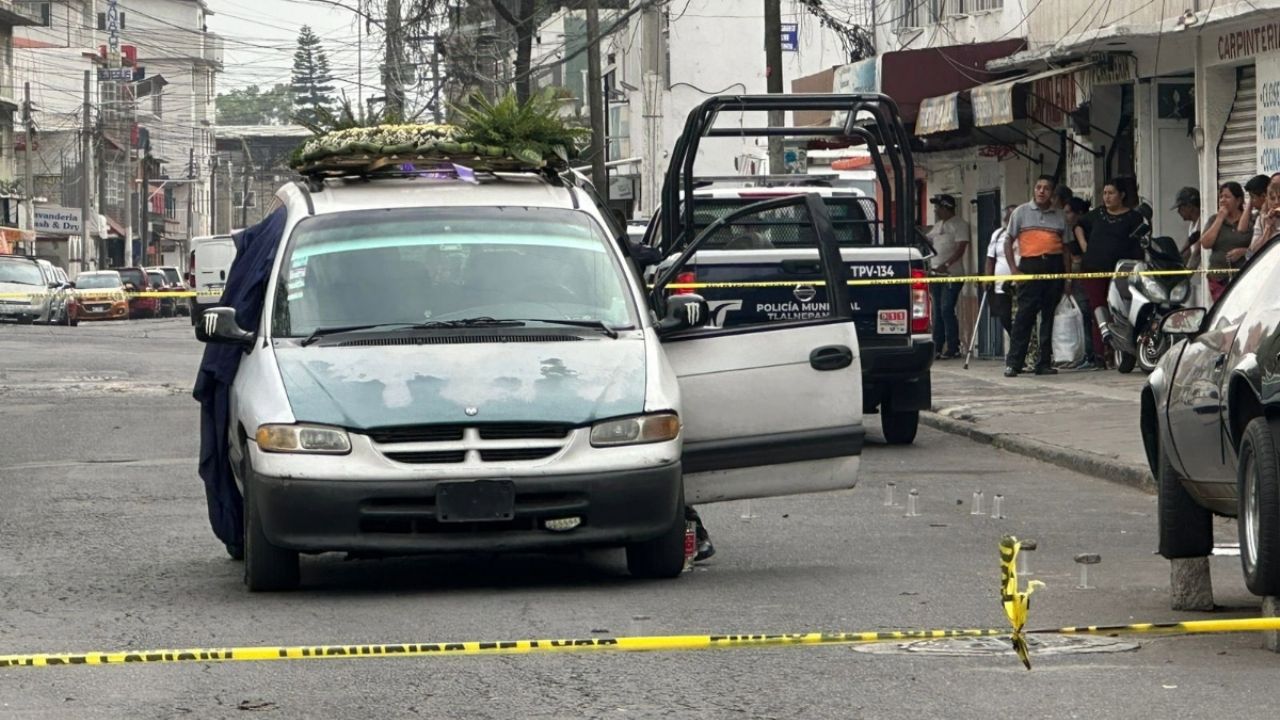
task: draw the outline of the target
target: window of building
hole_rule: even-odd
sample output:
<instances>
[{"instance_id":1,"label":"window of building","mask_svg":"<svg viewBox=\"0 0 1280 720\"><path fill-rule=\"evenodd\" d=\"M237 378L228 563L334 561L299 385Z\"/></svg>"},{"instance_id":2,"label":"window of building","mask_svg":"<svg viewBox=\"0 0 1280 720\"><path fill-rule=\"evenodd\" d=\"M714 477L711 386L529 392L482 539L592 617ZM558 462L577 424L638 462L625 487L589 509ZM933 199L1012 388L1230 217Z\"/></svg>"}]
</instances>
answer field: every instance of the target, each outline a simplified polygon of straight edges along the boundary
<instances>
[{"instance_id":1,"label":"window of building","mask_svg":"<svg viewBox=\"0 0 1280 720\"><path fill-rule=\"evenodd\" d=\"M108 31L108 14L105 12L99 12L97 15L97 29L100 31ZM123 31L126 27L126 12L118 12L118 29Z\"/></svg>"},{"instance_id":2,"label":"window of building","mask_svg":"<svg viewBox=\"0 0 1280 720\"><path fill-rule=\"evenodd\" d=\"M237 190L233 192L233 207L256 207L256 195L255 191L251 190L246 194L241 190Z\"/></svg>"},{"instance_id":3,"label":"window of building","mask_svg":"<svg viewBox=\"0 0 1280 720\"><path fill-rule=\"evenodd\" d=\"M39 4L38 9L39 25L46 27L52 26L52 4L48 2L44 2Z\"/></svg>"},{"instance_id":4,"label":"window of building","mask_svg":"<svg viewBox=\"0 0 1280 720\"><path fill-rule=\"evenodd\" d=\"M152 112L159 118L163 112L163 97L161 89L156 89L151 96L151 100Z\"/></svg>"},{"instance_id":5,"label":"window of building","mask_svg":"<svg viewBox=\"0 0 1280 720\"><path fill-rule=\"evenodd\" d=\"M177 206L176 195L172 186L165 185L164 194L165 217L169 219L176 219L177 215Z\"/></svg>"}]
</instances>

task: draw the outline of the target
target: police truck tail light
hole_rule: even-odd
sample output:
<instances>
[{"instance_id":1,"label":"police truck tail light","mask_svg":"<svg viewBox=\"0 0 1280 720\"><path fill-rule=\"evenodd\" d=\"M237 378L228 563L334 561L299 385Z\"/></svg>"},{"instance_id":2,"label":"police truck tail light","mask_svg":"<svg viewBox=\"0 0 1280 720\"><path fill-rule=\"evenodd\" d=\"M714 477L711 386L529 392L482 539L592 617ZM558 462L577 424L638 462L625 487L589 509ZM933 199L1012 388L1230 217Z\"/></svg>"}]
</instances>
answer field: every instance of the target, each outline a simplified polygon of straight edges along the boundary
<instances>
[{"instance_id":1,"label":"police truck tail light","mask_svg":"<svg viewBox=\"0 0 1280 720\"><path fill-rule=\"evenodd\" d=\"M190 251L187 278L187 283L189 287L194 288L195 286L196 260L196 255L195 251Z\"/></svg>"},{"instance_id":2,"label":"police truck tail light","mask_svg":"<svg viewBox=\"0 0 1280 720\"><path fill-rule=\"evenodd\" d=\"M928 284L923 282L911 284L911 332L916 333L928 333L931 328L931 301ZM911 273L912 278L923 278L927 275L923 270L913 269Z\"/></svg>"},{"instance_id":3,"label":"police truck tail light","mask_svg":"<svg viewBox=\"0 0 1280 720\"><path fill-rule=\"evenodd\" d=\"M697 280L696 272L682 272L677 274L674 285L684 285L695 284ZM696 289L687 287L679 287L672 290L672 295L686 295L695 294Z\"/></svg>"}]
</instances>

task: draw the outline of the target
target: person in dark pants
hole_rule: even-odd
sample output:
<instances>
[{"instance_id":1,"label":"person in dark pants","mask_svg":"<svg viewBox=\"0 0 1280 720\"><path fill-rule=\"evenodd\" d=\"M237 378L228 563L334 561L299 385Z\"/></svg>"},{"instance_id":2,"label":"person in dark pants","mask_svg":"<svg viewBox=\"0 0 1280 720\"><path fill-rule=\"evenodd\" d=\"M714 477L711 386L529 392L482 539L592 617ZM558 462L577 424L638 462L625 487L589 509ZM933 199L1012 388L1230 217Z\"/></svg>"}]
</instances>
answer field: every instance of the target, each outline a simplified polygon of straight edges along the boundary
<instances>
[{"instance_id":1,"label":"person in dark pants","mask_svg":"<svg viewBox=\"0 0 1280 720\"><path fill-rule=\"evenodd\" d=\"M1056 180L1048 175L1039 177L1034 188L1032 201L1018 207L1011 216L1008 231L1010 240L1006 246L1006 259L1023 274L1062 274L1070 258L1065 256L1069 251L1064 241L1066 229L1064 214L1053 202ZM1064 292L1063 280L1030 280L1019 283L1017 291L1017 311L1015 316L1010 350L1006 360L1005 377L1014 377L1021 373L1031 341L1032 332L1038 316L1040 321L1039 352L1035 373L1039 375L1050 375L1058 373L1052 363L1052 337L1054 313Z\"/></svg>"},{"instance_id":2,"label":"person in dark pants","mask_svg":"<svg viewBox=\"0 0 1280 720\"><path fill-rule=\"evenodd\" d=\"M936 252L930 259L930 266L934 276L965 275L967 271L967 253L970 240L968 224L956 214L957 202L951 194L940 194L930 199L935 209L936 223L927 235ZM960 358L960 341L959 324L956 308L963 286L962 282L938 282L930 284L934 310L934 322L933 337L937 360Z\"/></svg>"}]
</instances>

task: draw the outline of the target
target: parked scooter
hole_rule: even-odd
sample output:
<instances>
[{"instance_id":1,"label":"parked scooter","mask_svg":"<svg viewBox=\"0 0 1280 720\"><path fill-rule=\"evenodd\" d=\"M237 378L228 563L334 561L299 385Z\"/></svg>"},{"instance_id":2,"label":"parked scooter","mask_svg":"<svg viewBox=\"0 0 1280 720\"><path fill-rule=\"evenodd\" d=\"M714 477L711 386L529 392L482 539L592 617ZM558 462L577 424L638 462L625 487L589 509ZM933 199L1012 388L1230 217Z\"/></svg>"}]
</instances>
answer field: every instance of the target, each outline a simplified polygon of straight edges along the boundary
<instances>
[{"instance_id":1,"label":"parked scooter","mask_svg":"<svg viewBox=\"0 0 1280 720\"><path fill-rule=\"evenodd\" d=\"M1113 278L1109 291L1107 307L1095 308L1095 317L1104 340L1112 349L1115 364L1121 373L1129 373L1137 366L1145 372L1151 372L1172 343L1171 337L1160 330L1161 322L1166 315L1185 306L1190 294L1192 277L1185 275L1140 275L1145 270L1185 270L1179 247L1171 237L1151 237L1150 225L1144 223L1134 234L1142 233L1139 242L1146 256L1146 261L1122 260L1116 264L1115 272L1124 274Z\"/></svg>"}]
</instances>

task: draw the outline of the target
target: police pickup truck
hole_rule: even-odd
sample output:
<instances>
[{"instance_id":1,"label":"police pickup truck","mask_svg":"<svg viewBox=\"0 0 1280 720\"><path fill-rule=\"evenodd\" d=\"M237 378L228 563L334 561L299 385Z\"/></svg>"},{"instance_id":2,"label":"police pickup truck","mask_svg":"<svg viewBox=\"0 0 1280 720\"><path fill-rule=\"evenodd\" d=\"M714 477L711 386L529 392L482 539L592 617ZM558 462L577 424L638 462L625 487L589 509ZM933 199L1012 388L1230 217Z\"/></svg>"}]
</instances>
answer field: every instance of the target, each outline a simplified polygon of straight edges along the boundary
<instances>
[{"instance_id":1,"label":"police pickup truck","mask_svg":"<svg viewBox=\"0 0 1280 720\"><path fill-rule=\"evenodd\" d=\"M934 355L928 285L911 280L925 278L928 247L921 244L913 209L917 207L910 150L893 100L879 95L714 96L693 112L673 155L660 208L649 225L645 242L667 256L722 218L753 203L808 192L822 197L852 282L851 295L861 357L864 413L880 413L885 440L892 444L910 444L916 436L920 411L931 407L930 371ZM712 325L725 327L767 322L809 321L828 315L827 296L813 228L788 207L748 215L725 225L699 250L676 284L707 299ZM714 178L695 176L693 169L701 137L784 135L789 129L794 135L835 134L866 144L877 171L876 197L803 175ZM847 110L850 121L844 128L715 128L715 116L721 112L781 108Z\"/></svg>"}]
</instances>

